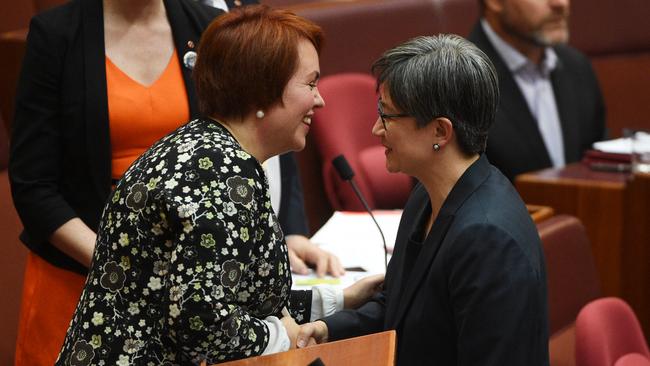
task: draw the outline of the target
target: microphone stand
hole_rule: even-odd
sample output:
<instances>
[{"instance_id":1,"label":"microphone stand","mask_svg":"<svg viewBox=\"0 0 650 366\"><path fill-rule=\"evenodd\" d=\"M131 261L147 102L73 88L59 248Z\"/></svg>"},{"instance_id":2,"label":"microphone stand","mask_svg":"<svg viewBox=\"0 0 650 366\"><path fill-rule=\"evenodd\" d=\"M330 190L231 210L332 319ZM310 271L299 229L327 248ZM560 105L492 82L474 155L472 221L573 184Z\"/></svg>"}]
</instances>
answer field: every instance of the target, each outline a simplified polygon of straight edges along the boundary
<instances>
[{"instance_id":1,"label":"microphone stand","mask_svg":"<svg viewBox=\"0 0 650 366\"><path fill-rule=\"evenodd\" d=\"M349 179L349 181L358 198L359 198L361 202L364 207L368 212L373 221L379 230L383 244L384 252L385 269L387 270L388 261L387 254L387 247L385 238L383 232L380 227L373 214L368 204L361 193L358 187L353 179Z\"/></svg>"}]
</instances>

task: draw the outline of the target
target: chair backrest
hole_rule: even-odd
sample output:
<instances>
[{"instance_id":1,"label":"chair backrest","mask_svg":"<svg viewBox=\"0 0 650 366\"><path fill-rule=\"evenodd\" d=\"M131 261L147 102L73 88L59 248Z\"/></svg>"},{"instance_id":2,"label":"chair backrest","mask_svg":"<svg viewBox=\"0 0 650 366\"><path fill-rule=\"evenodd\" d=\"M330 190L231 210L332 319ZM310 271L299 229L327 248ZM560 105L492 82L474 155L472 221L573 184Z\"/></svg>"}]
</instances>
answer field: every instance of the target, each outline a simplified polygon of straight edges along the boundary
<instances>
[{"instance_id":1,"label":"chair backrest","mask_svg":"<svg viewBox=\"0 0 650 366\"><path fill-rule=\"evenodd\" d=\"M296 365L308 365L319 357L324 365L361 365L394 366L395 360L396 332L392 330L348 339L270 355L255 357L218 364L222 366L273 366Z\"/></svg>"},{"instance_id":2,"label":"chair backrest","mask_svg":"<svg viewBox=\"0 0 650 366\"><path fill-rule=\"evenodd\" d=\"M618 359L614 365L615 366L650 366L650 358L644 356L638 353L632 353L624 356Z\"/></svg>"},{"instance_id":3,"label":"chair backrest","mask_svg":"<svg viewBox=\"0 0 650 366\"><path fill-rule=\"evenodd\" d=\"M580 312L576 321L576 361L578 366L612 366L620 358L631 353L637 353L646 357L650 357L650 352L646 343L644 335L634 312L626 302L618 298L610 297L595 300L586 305Z\"/></svg>"},{"instance_id":4,"label":"chair backrest","mask_svg":"<svg viewBox=\"0 0 650 366\"><path fill-rule=\"evenodd\" d=\"M312 140L320 156L324 186L328 199L334 210L345 210L360 211L365 210L347 182L342 181L331 164L332 159L343 153L356 174L354 178L361 191L366 197L371 208L387 209L402 208L412 187L412 179L404 174L391 174L386 171L384 150L378 138L371 134L371 129L377 118L377 100L375 79L368 74L348 73L324 77L319 83L319 90L326 103L327 107L316 112L312 126Z\"/></svg>"},{"instance_id":5,"label":"chair backrest","mask_svg":"<svg viewBox=\"0 0 650 366\"><path fill-rule=\"evenodd\" d=\"M558 215L542 222L537 225L544 250L547 272L549 321L549 350L552 366L570 366L575 364L574 352L575 320L577 315L582 307L592 300L600 296L600 286L591 251L591 246L583 226L576 217L565 215Z\"/></svg>"},{"instance_id":6,"label":"chair backrest","mask_svg":"<svg viewBox=\"0 0 650 366\"><path fill-rule=\"evenodd\" d=\"M2 276L0 276L0 291L3 299L0 303L0 313L4 317L0 332L0 365L12 365L17 334L20 307L25 263L28 250L20 241L18 237L22 228L22 224L14 208L9 185L7 170L0 170L0 247L2 247L2 254L0 258L0 268L2 268Z\"/></svg>"},{"instance_id":7,"label":"chair backrest","mask_svg":"<svg viewBox=\"0 0 650 366\"><path fill-rule=\"evenodd\" d=\"M466 36L478 18L478 5L476 0L369 0L339 1L326 1L290 6L296 13L313 21L322 27L326 36L326 43L320 56L322 76L346 72L369 72L372 64L384 51L414 37L442 33L455 33Z\"/></svg>"}]
</instances>

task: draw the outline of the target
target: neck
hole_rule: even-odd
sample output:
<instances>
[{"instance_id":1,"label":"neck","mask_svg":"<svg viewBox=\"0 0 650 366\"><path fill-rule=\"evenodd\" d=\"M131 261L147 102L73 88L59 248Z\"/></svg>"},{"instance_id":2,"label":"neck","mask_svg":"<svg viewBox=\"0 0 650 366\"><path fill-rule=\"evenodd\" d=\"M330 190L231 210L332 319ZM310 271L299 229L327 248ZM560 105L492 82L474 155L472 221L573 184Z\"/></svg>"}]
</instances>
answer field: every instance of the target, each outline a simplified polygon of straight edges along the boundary
<instances>
[{"instance_id":1,"label":"neck","mask_svg":"<svg viewBox=\"0 0 650 366\"><path fill-rule=\"evenodd\" d=\"M130 21L138 20L139 21L144 21L152 19L156 19L161 16L165 16L165 9L163 1L159 0L103 0L103 7L104 13Z\"/></svg>"},{"instance_id":2,"label":"neck","mask_svg":"<svg viewBox=\"0 0 650 366\"><path fill-rule=\"evenodd\" d=\"M261 164L271 157L276 154L266 151L263 141L257 127L259 125L259 121L255 118L246 118L239 120L226 120L212 117L213 120L220 124L230 132L243 149L251 155Z\"/></svg>"},{"instance_id":3,"label":"neck","mask_svg":"<svg viewBox=\"0 0 650 366\"><path fill-rule=\"evenodd\" d=\"M453 149L448 144L447 148L435 153L440 155L436 162L432 162L429 166L434 167L420 176L416 176L425 188L430 198L432 209L432 214L431 223L436 218L445 200L460 178L471 165L479 158L478 154L466 156L458 151L452 151Z\"/></svg>"},{"instance_id":4,"label":"neck","mask_svg":"<svg viewBox=\"0 0 650 366\"><path fill-rule=\"evenodd\" d=\"M502 24L495 19L495 16L491 16L486 14L485 18L490 26L499 37L518 51L536 65L540 64L543 56L545 47L537 43L533 39L517 34L519 33L508 31Z\"/></svg>"}]
</instances>

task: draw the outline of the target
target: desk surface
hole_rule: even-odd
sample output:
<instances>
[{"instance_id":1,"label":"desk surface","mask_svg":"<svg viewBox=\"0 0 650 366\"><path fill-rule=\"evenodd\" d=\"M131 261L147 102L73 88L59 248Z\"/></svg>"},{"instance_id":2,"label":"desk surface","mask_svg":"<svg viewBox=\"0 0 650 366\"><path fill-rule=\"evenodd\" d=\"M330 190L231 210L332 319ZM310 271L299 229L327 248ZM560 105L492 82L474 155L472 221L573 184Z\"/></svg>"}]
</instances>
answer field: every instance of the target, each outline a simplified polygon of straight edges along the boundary
<instances>
[{"instance_id":1,"label":"desk surface","mask_svg":"<svg viewBox=\"0 0 650 366\"><path fill-rule=\"evenodd\" d=\"M319 357L324 365L372 365L383 366L394 365L395 360L396 332L392 330L374 334L342 340L285 352L228 362L219 364L225 366L246 366L250 365L261 366L290 365L307 365Z\"/></svg>"},{"instance_id":2,"label":"desk surface","mask_svg":"<svg viewBox=\"0 0 650 366\"><path fill-rule=\"evenodd\" d=\"M585 165L580 163L576 163L567 166L561 169L547 169L531 173L523 174L517 177L516 182L543 181L549 182L563 183L584 184L594 186L600 186L616 188L622 188L630 177L630 173L614 172L594 171Z\"/></svg>"}]
</instances>

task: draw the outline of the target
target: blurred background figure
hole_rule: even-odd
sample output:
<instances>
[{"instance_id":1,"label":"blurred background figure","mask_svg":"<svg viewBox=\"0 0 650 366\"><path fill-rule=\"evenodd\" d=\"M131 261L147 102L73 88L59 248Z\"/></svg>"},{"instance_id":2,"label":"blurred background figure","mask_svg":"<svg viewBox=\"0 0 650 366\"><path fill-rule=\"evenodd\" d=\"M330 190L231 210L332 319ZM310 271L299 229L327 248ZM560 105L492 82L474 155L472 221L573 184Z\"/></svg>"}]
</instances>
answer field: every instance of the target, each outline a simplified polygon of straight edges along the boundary
<instances>
[{"instance_id":1,"label":"blurred background figure","mask_svg":"<svg viewBox=\"0 0 650 366\"><path fill-rule=\"evenodd\" d=\"M569 0L479 0L482 17L468 38L488 55L494 64L498 74L501 97L495 123L490 132L487 149L488 158L512 181L518 174L550 167L560 167L580 160L585 150L590 149L593 143L604 139L606 134L604 104L599 85L589 60L577 50L566 45L569 38Z\"/></svg>"}]
</instances>

